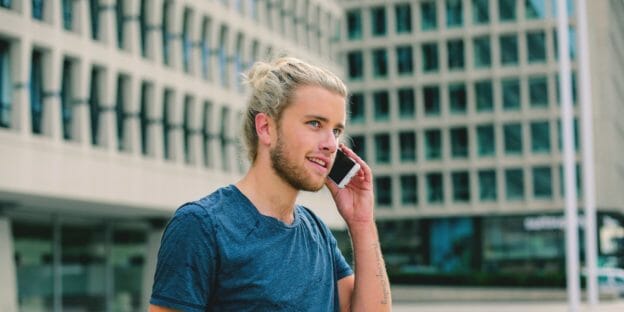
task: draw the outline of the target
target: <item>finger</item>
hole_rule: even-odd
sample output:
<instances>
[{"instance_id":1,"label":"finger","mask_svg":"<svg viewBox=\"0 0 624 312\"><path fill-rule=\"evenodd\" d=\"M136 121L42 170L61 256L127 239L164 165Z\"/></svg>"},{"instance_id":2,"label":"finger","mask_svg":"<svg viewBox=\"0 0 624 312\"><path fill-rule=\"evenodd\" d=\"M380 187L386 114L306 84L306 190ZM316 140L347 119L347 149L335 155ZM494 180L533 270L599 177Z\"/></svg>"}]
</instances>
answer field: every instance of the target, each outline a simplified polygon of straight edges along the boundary
<instances>
[{"instance_id":1,"label":"finger","mask_svg":"<svg viewBox=\"0 0 624 312\"><path fill-rule=\"evenodd\" d=\"M365 177L369 177L372 181L372 172L370 168L365 161L361 159L358 155L345 145L344 144L340 144L340 148L347 156L351 158L359 164L361 168L361 171L363 171Z\"/></svg>"}]
</instances>

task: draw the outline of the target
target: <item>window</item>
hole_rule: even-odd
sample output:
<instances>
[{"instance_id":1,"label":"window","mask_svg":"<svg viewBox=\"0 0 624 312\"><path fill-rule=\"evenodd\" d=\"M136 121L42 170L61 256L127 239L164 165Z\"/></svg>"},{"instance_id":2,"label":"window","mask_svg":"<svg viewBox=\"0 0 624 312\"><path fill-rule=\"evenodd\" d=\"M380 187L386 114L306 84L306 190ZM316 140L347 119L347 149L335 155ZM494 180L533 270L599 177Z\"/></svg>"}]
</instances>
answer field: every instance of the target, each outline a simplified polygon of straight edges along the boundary
<instances>
[{"instance_id":1,"label":"window","mask_svg":"<svg viewBox=\"0 0 624 312\"><path fill-rule=\"evenodd\" d=\"M480 37L476 37L473 39L474 57L474 68L489 68L491 65L491 57L490 36L482 36Z\"/></svg>"},{"instance_id":2,"label":"window","mask_svg":"<svg viewBox=\"0 0 624 312\"><path fill-rule=\"evenodd\" d=\"M529 91L530 103L531 107L537 108L542 107L548 107L548 84L547 77L543 76L537 76L535 77L529 77L528 83L529 87Z\"/></svg>"},{"instance_id":3,"label":"window","mask_svg":"<svg viewBox=\"0 0 624 312\"><path fill-rule=\"evenodd\" d=\"M511 155L515 155L522 154L522 125L519 123L515 123L511 124L505 124L503 128L504 136L504 141L505 153Z\"/></svg>"},{"instance_id":4,"label":"window","mask_svg":"<svg viewBox=\"0 0 624 312\"><path fill-rule=\"evenodd\" d=\"M63 28L66 30L71 31L73 28L73 0L63 0L62 3L62 14Z\"/></svg>"},{"instance_id":5,"label":"window","mask_svg":"<svg viewBox=\"0 0 624 312\"><path fill-rule=\"evenodd\" d=\"M420 12L421 26L421 30L425 31L430 30L435 30L437 27L437 18L436 1L425 1L420 3Z\"/></svg>"},{"instance_id":6,"label":"window","mask_svg":"<svg viewBox=\"0 0 624 312\"><path fill-rule=\"evenodd\" d=\"M115 5L116 17L116 34L117 44L118 48L123 49L124 45L124 37L125 31L124 33L125 16L123 0L117 0Z\"/></svg>"},{"instance_id":7,"label":"window","mask_svg":"<svg viewBox=\"0 0 624 312\"><path fill-rule=\"evenodd\" d=\"M386 14L385 7L375 7L371 9L371 27L373 36L385 36L387 31L386 30Z\"/></svg>"},{"instance_id":8,"label":"window","mask_svg":"<svg viewBox=\"0 0 624 312\"><path fill-rule=\"evenodd\" d=\"M425 158L428 160L437 160L442 158L442 138L441 131L436 129L430 130L425 130Z\"/></svg>"},{"instance_id":9,"label":"window","mask_svg":"<svg viewBox=\"0 0 624 312\"><path fill-rule=\"evenodd\" d=\"M446 20L448 28L454 27L458 27L462 26L463 22L463 15L462 0L446 0Z\"/></svg>"},{"instance_id":10,"label":"window","mask_svg":"<svg viewBox=\"0 0 624 312\"><path fill-rule=\"evenodd\" d=\"M506 199L510 200L523 200L525 195L524 194L524 177L522 169L507 169L505 172Z\"/></svg>"},{"instance_id":11,"label":"window","mask_svg":"<svg viewBox=\"0 0 624 312\"><path fill-rule=\"evenodd\" d=\"M438 86L425 86L423 89L423 99L425 114L429 116L434 115L440 115L440 94Z\"/></svg>"},{"instance_id":12,"label":"window","mask_svg":"<svg viewBox=\"0 0 624 312\"><path fill-rule=\"evenodd\" d=\"M195 158L193 154L194 149L191 140L195 133L195 130L190 122L193 117L193 111L192 107L193 103L193 98L187 95L184 99L183 122L182 128L183 132L183 143L184 157L185 163L189 164L193 164L195 162Z\"/></svg>"},{"instance_id":13,"label":"window","mask_svg":"<svg viewBox=\"0 0 624 312\"><path fill-rule=\"evenodd\" d=\"M362 38L362 19L360 10L351 10L346 13L347 17L347 35L348 39L353 40Z\"/></svg>"},{"instance_id":14,"label":"window","mask_svg":"<svg viewBox=\"0 0 624 312\"><path fill-rule=\"evenodd\" d=\"M514 21L516 18L516 0L498 0L499 16L500 21Z\"/></svg>"},{"instance_id":15,"label":"window","mask_svg":"<svg viewBox=\"0 0 624 312\"><path fill-rule=\"evenodd\" d=\"M43 102L44 98L43 89L43 52L35 50L32 53L30 79L30 99L31 119L32 133L37 134L42 134L43 132L42 122L43 116Z\"/></svg>"},{"instance_id":16,"label":"window","mask_svg":"<svg viewBox=\"0 0 624 312\"><path fill-rule=\"evenodd\" d=\"M89 4L90 4L89 8L91 25L91 38L94 40L98 40L100 37L99 27L100 25L100 7L99 0L89 0Z\"/></svg>"},{"instance_id":17,"label":"window","mask_svg":"<svg viewBox=\"0 0 624 312\"><path fill-rule=\"evenodd\" d=\"M12 5L12 0L0 0L0 7L4 8L11 9Z\"/></svg>"},{"instance_id":18,"label":"window","mask_svg":"<svg viewBox=\"0 0 624 312\"><path fill-rule=\"evenodd\" d=\"M148 108L151 102L149 98L150 94L150 86L147 82L142 82L141 86L140 113L139 113L141 132L141 151L143 155L149 155L148 141L150 137L149 131L148 127L150 123L148 112Z\"/></svg>"},{"instance_id":19,"label":"window","mask_svg":"<svg viewBox=\"0 0 624 312\"><path fill-rule=\"evenodd\" d=\"M525 17L528 19L544 19L546 15L545 12L545 0L525 0Z\"/></svg>"},{"instance_id":20,"label":"window","mask_svg":"<svg viewBox=\"0 0 624 312\"><path fill-rule=\"evenodd\" d=\"M32 18L38 20L43 21L44 19L44 4L46 3L42 0L32 0L32 8L31 6L32 12Z\"/></svg>"},{"instance_id":21,"label":"window","mask_svg":"<svg viewBox=\"0 0 624 312\"><path fill-rule=\"evenodd\" d=\"M366 142L365 137L360 135L356 135L351 137L351 148L362 160L366 161Z\"/></svg>"},{"instance_id":22,"label":"window","mask_svg":"<svg viewBox=\"0 0 624 312\"><path fill-rule=\"evenodd\" d=\"M503 106L504 110L519 110L521 105L520 80L513 78L511 79L505 79L501 81L502 87L502 98Z\"/></svg>"},{"instance_id":23,"label":"window","mask_svg":"<svg viewBox=\"0 0 624 312\"><path fill-rule=\"evenodd\" d=\"M532 169L533 181L532 185L534 186L533 194L535 198L548 199L552 197L552 181L551 168L547 166L541 166L539 167L535 167Z\"/></svg>"},{"instance_id":24,"label":"window","mask_svg":"<svg viewBox=\"0 0 624 312\"><path fill-rule=\"evenodd\" d=\"M396 32L399 34L404 33L410 33L412 28L411 23L412 23L411 18L411 7L409 3L399 4L395 5Z\"/></svg>"},{"instance_id":25,"label":"window","mask_svg":"<svg viewBox=\"0 0 624 312\"><path fill-rule=\"evenodd\" d=\"M469 176L468 172L463 171L461 172L453 172L451 176L452 181L453 197L454 202L468 202L470 199L470 185Z\"/></svg>"},{"instance_id":26,"label":"window","mask_svg":"<svg viewBox=\"0 0 624 312\"><path fill-rule=\"evenodd\" d=\"M399 108L399 119L411 119L415 117L415 109L414 90L411 88L402 88L398 89L397 93Z\"/></svg>"},{"instance_id":27,"label":"window","mask_svg":"<svg viewBox=\"0 0 624 312\"><path fill-rule=\"evenodd\" d=\"M219 134L221 157L221 165L222 165L221 169L227 173L230 169L230 159L229 146L230 144L228 126L230 122L229 118L230 110L226 107L222 107L220 117L220 127Z\"/></svg>"},{"instance_id":28,"label":"window","mask_svg":"<svg viewBox=\"0 0 624 312\"><path fill-rule=\"evenodd\" d=\"M392 184L391 177L383 176L379 177L376 177L375 180L376 201L377 205L382 206L388 206L392 205Z\"/></svg>"},{"instance_id":29,"label":"window","mask_svg":"<svg viewBox=\"0 0 624 312\"><path fill-rule=\"evenodd\" d=\"M426 175L427 199L428 203L442 203L444 199L444 193L443 178L441 173L430 173Z\"/></svg>"},{"instance_id":30,"label":"window","mask_svg":"<svg viewBox=\"0 0 624 312\"><path fill-rule=\"evenodd\" d=\"M450 132L451 138L451 156L454 158L468 158L468 153L469 141L467 128L463 127L458 128L451 128Z\"/></svg>"},{"instance_id":31,"label":"window","mask_svg":"<svg viewBox=\"0 0 624 312\"><path fill-rule=\"evenodd\" d=\"M538 121L531 123L531 141L532 149L533 153L550 153L551 146L550 141L550 126L548 121Z\"/></svg>"},{"instance_id":32,"label":"window","mask_svg":"<svg viewBox=\"0 0 624 312\"><path fill-rule=\"evenodd\" d=\"M479 186L479 197L481 201L496 201L497 197L496 170L482 170L478 172Z\"/></svg>"},{"instance_id":33,"label":"window","mask_svg":"<svg viewBox=\"0 0 624 312\"><path fill-rule=\"evenodd\" d=\"M436 43L426 43L422 45L422 63L423 63L422 67L424 72L430 72L438 70L438 48Z\"/></svg>"},{"instance_id":34,"label":"window","mask_svg":"<svg viewBox=\"0 0 624 312\"><path fill-rule=\"evenodd\" d=\"M489 5L488 0L472 0L472 19L474 24L485 24L489 23Z\"/></svg>"},{"instance_id":35,"label":"window","mask_svg":"<svg viewBox=\"0 0 624 312\"><path fill-rule=\"evenodd\" d=\"M542 30L537 32L531 32L527 33L527 54L529 63L544 62L546 61L546 45L545 34Z\"/></svg>"},{"instance_id":36,"label":"window","mask_svg":"<svg viewBox=\"0 0 624 312\"><path fill-rule=\"evenodd\" d=\"M222 26L220 33L219 41L219 45L217 48L217 52L219 67L219 74L221 85L226 88L229 87L228 65L227 46L227 28Z\"/></svg>"},{"instance_id":37,"label":"window","mask_svg":"<svg viewBox=\"0 0 624 312\"><path fill-rule=\"evenodd\" d=\"M350 98L349 110L350 116L350 121L354 123L360 123L365 121L365 99L363 93L353 93Z\"/></svg>"},{"instance_id":38,"label":"window","mask_svg":"<svg viewBox=\"0 0 624 312\"><path fill-rule=\"evenodd\" d=\"M462 83L455 84L449 84L449 95L450 109L451 113L456 114L466 114L467 110L467 106L466 91L465 85Z\"/></svg>"},{"instance_id":39,"label":"window","mask_svg":"<svg viewBox=\"0 0 624 312\"><path fill-rule=\"evenodd\" d=\"M387 58L387 51L384 49L376 49L372 51L373 65L373 73L375 77L386 77L388 73Z\"/></svg>"},{"instance_id":40,"label":"window","mask_svg":"<svg viewBox=\"0 0 624 312\"><path fill-rule=\"evenodd\" d=\"M148 13L147 0L141 0L140 5L139 21L140 33L140 45L141 53L142 57L147 57L148 55L147 49L148 45L148 34L150 31L148 26L148 22L147 17Z\"/></svg>"},{"instance_id":41,"label":"window","mask_svg":"<svg viewBox=\"0 0 624 312\"><path fill-rule=\"evenodd\" d=\"M10 46L8 42L0 40L0 127L7 128L11 126L12 103L12 87L10 51Z\"/></svg>"},{"instance_id":42,"label":"window","mask_svg":"<svg viewBox=\"0 0 624 312\"><path fill-rule=\"evenodd\" d=\"M491 125L483 125L477 126L476 130L477 134L477 138L478 152L479 156L494 156L496 147L495 135L494 126L490 124Z\"/></svg>"},{"instance_id":43,"label":"window","mask_svg":"<svg viewBox=\"0 0 624 312\"><path fill-rule=\"evenodd\" d=\"M181 40L182 50L182 64L183 68L186 73L190 73L191 61L191 55L193 47L193 44L189 33L190 21L191 10L187 8L184 12L183 23L182 36Z\"/></svg>"},{"instance_id":44,"label":"window","mask_svg":"<svg viewBox=\"0 0 624 312\"><path fill-rule=\"evenodd\" d=\"M403 205L416 205L418 201L418 190L417 179L416 175L403 175L400 177L401 189L401 201Z\"/></svg>"},{"instance_id":45,"label":"window","mask_svg":"<svg viewBox=\"0 0 624 312\"><path fill-rule=\"evenodd\" d=\"M172 119L173 103L173 91L169 89L164 90L163 101L162 122L163 138L163 156L165 160L169 160L173 159L174 153L172 153L173 148L170 148L171 138L171 133L176 127Z\"/></svg>"},{"instance_id":46,"label":"window","mask_svg":"<svg viewBox=\"0 0 624 312\"><path fill-rule=\"evenodd\" d=\"M413 71L413 67L412 46L399 46L396 48L397 62L397 71L399 75L411 74Z\"/></svg>"},{"instance_id":47,"label":"window","mask_svg":"<svg viewBox=\"0 0 624 312\"><path fill-rule=\"evenodd\" d=\"M201 58L201 67L202 77L207 80L211 80L212 76L210 71L211 69L212 49L210 45L210 34L209 21L205 19L203 23L202 30L202 34L200 44L201 44L200 48Z\"/></svg>"},{"instance_id":48,"label":"window","mask_svg":"<svg viewBox=\"0 0 624 312\"><path fill-rule=\"evenodd\" d=\"M416 162L416 135L414 131L403 131L399 133L399 138L400 158L401 162Z\"/></svg>"},{"instance_id":49,"label":"window","mask_svg":"<svg viewBox=\"0 0 624 312\"><path fill-rule=\"evenodd\" d=\"M391 160L391 156L390 137L388 134L377 134L374 136L375 142L375 149L376 163L381 164L389 164Z\"/></svg>"},{"instance_id":50,"label":"window","mask_svg":"<svg viewBox=\"0 0 624 312\"><path fill-rule=\"evenodd\" d=\"M503 65L517 65L519 60L518 51L518 43L517 36L512 34L513 35L504 35L499 38L501 63Z\"/></svg>"},{"instance_id":51,"label":"window","mask_svg":"<svg viewBox=\"0 0 624 312\"><path fill-rule=\"evenodd\" d=\"M125 103L128 97L127 91L128 83L128 77L123 75L119 75L117 79L116 90L116 100L115 109L116 121L117 147L119 151L129 150L129 146L127 146L125 131L125 125L126 121L130 116L126 111L129 104Z\"/></svg>"},{"instance_id":52,"label":"window","mask_svg":"<svg viewBox=\"0 0 624 312\"><path fill-rule=\"evenodd\" d=\"M361 51L352 51L347 54L348 70L349 78L353 80L362 79L364 75L364 66L363 55Z\"/></svg>"},{"instance_id":53,"label":"window","mask_svg":"<svg viewBox=\"0 0 624 312\"><path fill-rule=\"evenodd\" d=\"M211 102L206 101L203 105L202 124L203 157L203 163L205 167L210 168L214 168L214 161L212 151L213 142L215 138L211 131L211 121L213 114L213 106Z\"/></svg>"},{"instance_id":54,"label":"window","mask_svg":"<svg viewBox=\"0 0 624 312\"><path fill-rule=\"evenodd\" d=\"M494 104L493 97L493 91L492 82L489 80L485 80L483 81L479 81L475 82L474 86L475 90L475 96L476 110L479 112L486 112L493 111Z\"/></svg>"},{"instance_id":55,"label":"window","mask_svg":"<svg viewBox=\"0 0 624 312\"><path fill-rule=\"evenodd\" d=\"M567 0L566 3L567 10L567 14L569 17L574 15L575 9L575 1L573 0ZM558 14L557 0L551 0L551 5L550 5L552 13L552 17L557 18Z\"/></svg>"},{"instance_id":56,"label":"window","mask_svg":"<svg viewBox=\"0 0 624 312\"><path fill-rule=\"evenodd\" d=\"M71 140L73 136L72 130L73 122L73 100L74 102L73 93L73 78L72 65L69 59L65 59L63 62L62 72L61 91L60 95L61 97L61 110L62 132L63 138L66 140Z\"/></svg>"},{"instance_id":57,"label":"window","mask_svg":"<svg viewBox=\"0 0 624 312\"><path fill-rule=\"evenodd\" d=\"M447 62L449 70L456 70L464 68L464 45L463 40L459 39L457 40L451 40L447 41L447 49L448 53L447 58L448 56Z\"/></svg>"},{"instance_id":58,"label":"window","mask_svg":"<svg viewBox=\"0 0 624 312\"><path fill-rule=\"evenodd\" d=\"M171 65L170 58L170 40L173 39L173 35L171 32L169 18L169 14L163 14L162 17L161 33L162 37L162 45L163 61L165 65ZM169 12L172 5L172 1L164 1L163 4L163 12Z\"/></svg>"},{"instance_id":59,"label":"window","mask_svg":"<svg viewBox=\"0 0 624 312\"><path fill-rule=\"evenodd\" d=\"M390 112L389 95L387 91L377 91L373 93L373 97L375 117L375 121L385 121L389 120Z\"/></svg>"}]
</instances>

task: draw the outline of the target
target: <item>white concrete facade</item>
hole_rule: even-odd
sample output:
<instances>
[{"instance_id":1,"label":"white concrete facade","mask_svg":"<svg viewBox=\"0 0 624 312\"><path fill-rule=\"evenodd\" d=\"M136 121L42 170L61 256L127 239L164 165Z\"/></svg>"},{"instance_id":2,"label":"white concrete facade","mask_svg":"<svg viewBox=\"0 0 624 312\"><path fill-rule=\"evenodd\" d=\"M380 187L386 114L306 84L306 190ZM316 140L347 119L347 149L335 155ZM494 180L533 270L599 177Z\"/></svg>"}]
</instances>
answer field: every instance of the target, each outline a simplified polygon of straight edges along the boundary
<instances>
[{"instance_id":1,"label":"white concrete facade","mask_svg":"<svg viewBox=\"0 0 624 312\"><path fill-rule=\"evenodd\" d=\"M15 311L23 304L53 310L63 310L65 288L71 286L65 280L65 264L72 251L61 254L66 239L75 234L65 228L97 228L97 220L113 233L86 247L93 255L115 247L117 229L133 224L144 235L143 298L140 306L145 306L163 222L184 202L202 197L219 187L236 181L245 171L248 165L237 140L247 92L240 82L240 73L255 61L287 53L339 71L336 61L337 32L340 28L342 10L334 0L283 1L173 1L151 0L47 1L5 0L0 3L0 211L4 217L0 225L1 275L15 278L19 273L16 267L26 266L33 261L52 270L54 289L47 299L35 298L33 302L21 298L17 281L2 291L0 307L3 311ZM324 190L316 194L303 193L299 202L317 211L332 227L343 227L328 192ZM32 239L32 235L10 226L29 224L36 220L47 230L51 225L50 240ZM103 299L97 297L91 304L117 305L116 288L110 284ZM18 250L32 245L42 250L33 260L21 253L17 264L10 261ZM110 273L115 269L114 260L99 260L90 262L101 263ZM14 234L24 238L16 247L12 245ZM88 265L89 270L99 270L98 265Z\"/></svg>"}]
</instances>

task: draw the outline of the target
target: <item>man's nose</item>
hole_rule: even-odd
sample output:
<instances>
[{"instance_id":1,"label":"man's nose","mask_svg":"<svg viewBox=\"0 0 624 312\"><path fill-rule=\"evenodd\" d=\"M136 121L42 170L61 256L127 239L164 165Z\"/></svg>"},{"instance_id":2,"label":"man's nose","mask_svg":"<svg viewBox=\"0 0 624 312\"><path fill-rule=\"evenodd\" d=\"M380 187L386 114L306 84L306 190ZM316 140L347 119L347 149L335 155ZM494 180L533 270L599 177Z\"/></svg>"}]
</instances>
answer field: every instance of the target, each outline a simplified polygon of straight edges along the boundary
<instances>
[{"instance_id":1,"label":"man's nose","mask_svg":"<svg viewBox=\"0 0 624 312\"><path fill-rule=\"evenodd\" d=\"M338 148L339 142L338 138L337 138L332 129L332 131L329 131L323 135L323 138L321 142L321 150L327 151L331 153L335 153L336 152Z\"/></svg>"}]
</instances>

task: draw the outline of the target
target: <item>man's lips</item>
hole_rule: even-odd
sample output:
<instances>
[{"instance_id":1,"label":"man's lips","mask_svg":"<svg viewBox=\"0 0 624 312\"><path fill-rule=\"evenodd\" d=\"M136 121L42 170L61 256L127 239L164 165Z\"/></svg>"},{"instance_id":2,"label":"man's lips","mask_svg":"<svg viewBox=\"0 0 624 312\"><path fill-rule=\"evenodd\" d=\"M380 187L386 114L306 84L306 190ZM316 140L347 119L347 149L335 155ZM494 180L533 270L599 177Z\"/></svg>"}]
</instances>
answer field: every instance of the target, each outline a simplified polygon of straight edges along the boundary
<instances>
[{"instance_id":1,"label":"man's lips","mask_svg":"<svg viewBox=\"0 0 624 312\"><path fill-rule=\"evenodd\" d=\"M322 168L326 170L328 169L330 163L329 159L328 159L324 157L307 157L307 160Z\"/></svg>"}]
</instances>

